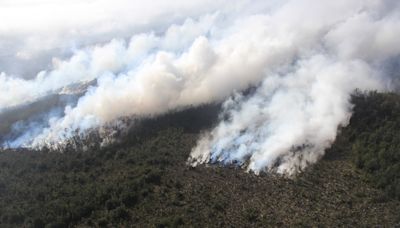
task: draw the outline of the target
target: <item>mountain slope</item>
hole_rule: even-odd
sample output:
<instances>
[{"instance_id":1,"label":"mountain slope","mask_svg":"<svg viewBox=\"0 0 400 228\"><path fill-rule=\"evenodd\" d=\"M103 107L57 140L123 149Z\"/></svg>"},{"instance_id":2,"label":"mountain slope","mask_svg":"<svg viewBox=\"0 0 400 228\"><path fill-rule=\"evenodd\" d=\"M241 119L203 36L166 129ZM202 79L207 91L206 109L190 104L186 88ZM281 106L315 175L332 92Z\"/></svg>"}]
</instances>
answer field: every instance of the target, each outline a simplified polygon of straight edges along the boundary
<instances>
[{"instance_id":1,"label":"mountain slope","mask_svg":"<svg viewBox=\"0 0 400 228\"><path fill-rule=\"evenodd\" d=\"M220 167L216 165L201 166L193 168L186 165L186 160L201 131L209 128L214 124L218 114L219 106L211 105L162 116L156 119L142 121L118 144L107 148L90 150L85 152L73 151L60 154L42 151L0 151L0 221L2 226L67 227L71 226L84 227L98 226L102 227L124 225L135 227L161 227L194 226L209 227L232 226L239 227L320 225L333 226L372 226L376 225L393 226L400 223L400 202L386 193L371 182L367 171L357 168L352 147L359 137L356 131L361 129L352 125L362 126L364 118L352 119L350 126L344 129L324 158L294 179L288 179L270 174L255 175L234 167ZM374 123L383 123L388 117L367 118ZM368 113L356 108L355 118L360 112L365 117ZM366 98L371 102L376 95L372 94Z\"/></svg>"}]
</instances>

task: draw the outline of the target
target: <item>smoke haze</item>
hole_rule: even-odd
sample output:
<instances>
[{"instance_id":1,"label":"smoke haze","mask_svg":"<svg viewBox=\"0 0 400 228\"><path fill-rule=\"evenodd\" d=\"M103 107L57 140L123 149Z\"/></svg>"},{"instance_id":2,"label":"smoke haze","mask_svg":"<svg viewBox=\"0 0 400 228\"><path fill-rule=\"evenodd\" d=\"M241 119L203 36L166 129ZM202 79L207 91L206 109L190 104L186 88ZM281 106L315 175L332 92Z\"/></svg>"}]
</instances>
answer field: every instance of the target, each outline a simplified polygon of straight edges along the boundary
<instances>
[{"instance_id":1,"label":"smoke haze","mask_svg":"<svg viewBox=\"0 0 400 228\"><path fill-rule=\"evenodd\" d=\"M40 5L21 0L0 2L0 23L0 73L0 117L3 146L36 148L61 145L70 138L115 123L119 118L132 116L146 118L177 110L209 103L224 102L220 121L214 129L204 133L188 159L190 165L209 163L236 164L252 172L270 171L289 175L297 173L318 160L335 139L339 126L347 126L352 110L350 96L356 90L394 90L398 79L400 48L400 7L398 1L360 0L316 1L309 0L287 1L248 1L244 0L224 1L173 1L167 4L162 1L147 3L118 0L112 3L107 1L74 1L60 4L42 0ZM28 115L15 119L8 117L16 110L31 110L53 95L59 100ZM62 8L66 10L50 21L48 13L55 13ZM22 19L21 14L36 16L31 20ZM251 87L256 90L245 94L241 92Z\"/></svg>"}]
</instances>

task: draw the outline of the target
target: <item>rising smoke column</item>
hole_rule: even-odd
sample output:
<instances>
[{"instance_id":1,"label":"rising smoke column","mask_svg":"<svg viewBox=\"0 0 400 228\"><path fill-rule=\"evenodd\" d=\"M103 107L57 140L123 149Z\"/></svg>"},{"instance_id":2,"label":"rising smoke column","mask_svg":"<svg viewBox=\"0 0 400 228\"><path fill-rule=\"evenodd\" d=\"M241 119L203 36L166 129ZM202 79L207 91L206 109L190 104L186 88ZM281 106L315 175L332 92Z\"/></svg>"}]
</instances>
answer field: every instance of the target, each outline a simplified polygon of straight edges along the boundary
<instances>
[{"instance_id":1,"label":"rising smoke column","mask_svg":"<svg viewBox=\"0 0 400 228\"><path fill-rule=\"evenodd\" d=\"M202 137L192 152L189 160L192 165L209 162L216 163L243 165L249 170L258 173L262 171L273 171L283 174L293 174L304 169L307 165L316 162L335 139L338 127L347 125L351 114L350 95L356 87L364 90L380 88L378 78L371 77L367 78L363 75L374 75L372 71L361 62L339 63L320 55L316 55L298 62L292 71L281 75L271 75L263 81L262 85L249 98L238 95L224 103L223 119L216 128Z\"/></svg>"},{"instance_id":2,"label":"rising smoke column","mask_svg":"<svg viewBox=\"0 0 400 228\"><path fill-rule=\"evenodd\" d=\"M191 165L212 162L227 164L235 163L257 173L264 170L292 174L317 161L335 139L338 127L347 125L351 114L350 95L355 89L366 90L387 90L392 88L393 70L389 71L384 67L399 65L400 46L397 38L400 34L399 21L399 4L394 1L356 0L322 1L303 0L297 1L237 1L226 3L229 7L216 11L212 9L208 13L168 27L162 32L148 32L134 35L129 40L119 39L80 50L67 61L55 60L53 71L44 71L31 80L10 77L4 73L0 77L1 84L5 89L0 91L0 110L24 104L72 83L95 82L76 103L65 107L62 115L50 118L41 125L35 123L35 134L10 144L18 146L37 147L59 145L77 134L83 135L89 131L100 128L125 116L149 117L184 108L208 103L225 101L221 122L201 138L188 159ZM258 87L254 92L244 96L239 93L250 87ZM32 100L26 100L26 89L35 91Z\"/></svg>"},{"instance_id":3,"label":"rising smoke column","mask_svg":"<svg viewBox=\"0 0 400 228\"><path fill-rule=\"evenodd\" d=\"M286 34L297 33L296 39L300 39L308 32L316 32L317 38L314 47L306 54L298 57L286 70L266 74L261 86L249 97L237 95L224 103L224 117L214 129L204 135L193 150L188 162L194 166L202 163L215 162L240 165L253 172L268 171L291 175L302 170L308 165L316 162L335 139L339 127L347 125L351 115L350 95L357 89L363 90L381 90L390 89L392 81L382 67L385 62L389 61L399 62L399 43L395 37L400 34L400 28L394 24L400 23L398 11L387 12L385 7L392 5L389 1L373 2L373 4L358 5L354 14L329 23L323 15L331 13L338 16L357 1L353 1L340 10L340 3L331 8L324 3L316 5L321 11L315 14L305 15L301 24L295 23L292 31ZM301 13L301 5L307 1L286 4L277 14L289 16L289 13ZM318 35L318 23L325 31ZM284 22L291 24L289 20L278 20ZM385 9L382 13L377 9Z\"/></svg>"}]
</instances>

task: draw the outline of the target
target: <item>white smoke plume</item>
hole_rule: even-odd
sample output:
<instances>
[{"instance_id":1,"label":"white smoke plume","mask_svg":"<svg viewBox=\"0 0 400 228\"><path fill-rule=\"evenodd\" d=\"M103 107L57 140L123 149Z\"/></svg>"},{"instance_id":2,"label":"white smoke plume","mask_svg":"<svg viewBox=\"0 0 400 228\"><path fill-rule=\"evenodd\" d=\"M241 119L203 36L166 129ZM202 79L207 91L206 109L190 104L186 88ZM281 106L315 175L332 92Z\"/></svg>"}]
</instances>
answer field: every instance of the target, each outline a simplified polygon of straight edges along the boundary
<instances>
[{"instance_id":1,"label":"white smoke plume","mask_svg":"<svg viewBox=\"0 0 400 228\"><path fill-rule=\"evenodd\" d=\"M218 0L194 0L190 1L180 0L169 1L157 0L150 1L130 0L72 0L68 1L58 0L1 0L0 5L0 62L1 70L17 76L31 79L36 75L32 73L48 68L51 61L54 57L67 58L77 50L89 45L106 43L115 38L129 38L133 34L151 31L162 32L173 23L180 23L187 18L198 17L211 11L215 11L222 8L224 1Z\"/></svg>"},{"instance_id":2,"label":"white smoke plume","mask_svg":"<svg viewBox=\"0 0 400 228\"><path fill-rule=\"evenodd\" d=\"M118 29L107 26L79 35L67 34L65 39L57 39L56 46L76 37L83 37L78 43L90 46L80 49L74 48L73 55L67 60L60 60L64 51L56 52L51 69L42 71L31 79L24 76L19 77L4 73L0 75L0 113L35 101L47 95L55 93L62 94L66 87L74 84L89 83L89 88L77 101L65 107L62 115L50 116L42 125L34 124L35 130L27 136L10 143L14 146L38 147L61 144L72 137L109 124L124 116L151 117L175 110L208 103L225 101L221 121L215 128L204 134L192 152L188 162L192 165L211 162L240 165L252 172L272 171L284 174L294 174L319 159L335 139L339 127L347 124L351 114L350 94L356 90L391 90L398 70L400 51L399 34L400 6L396 1L360 0L316 1L308 0L286 1L248 1L244 0L226 1L211 1L206 8L198 0L191 3L176 0L170 6L157 1L149 6L149 12L141 13L139 19L151 21L145 26L128 16L113 22L118 25ZM131 3L120 0L115 3L107 17L93 18L79 25L78 32L109 21L110 15L125 14L125 8L134 9L138 2ZM19 27L23 34L29 33L28 29L36 26L22 23ZM113 40L107 44L99 37L105 34L106 38L114 35ZM245 95L239 94L250 87L256 87L255 91ZM24 56L41 55L39 48ZM103 1L97 1L99 9L109 5ZM66 32L57 30L54 34L60 35ZM0 26L0 31L6 31L7 26ZM64 25L67 29L76 25ZM127 39L129 33L134 35Z\"/></svg>"}]
</instances>

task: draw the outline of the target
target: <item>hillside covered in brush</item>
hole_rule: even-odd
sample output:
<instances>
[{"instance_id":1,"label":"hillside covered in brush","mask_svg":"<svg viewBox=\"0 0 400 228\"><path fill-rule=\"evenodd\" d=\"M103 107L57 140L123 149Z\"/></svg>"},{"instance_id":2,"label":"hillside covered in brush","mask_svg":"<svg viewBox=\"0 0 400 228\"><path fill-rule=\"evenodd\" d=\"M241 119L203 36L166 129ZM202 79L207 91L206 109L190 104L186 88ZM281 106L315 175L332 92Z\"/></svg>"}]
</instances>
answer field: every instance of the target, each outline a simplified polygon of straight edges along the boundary
<instances>
[{"instance_id":1,"label":"hillside covered in brush","mask_svg":"<svg viewBox=\"0 0 400 228\"><path fill-rule=\"evenodd\" d=\"M222 167L218 165L202 165L194 168L187 165L186 161L201 132L215 124L220 109L219 105L209 105L139 122L120 143L87 151L70 151L62 153L46 151L4 150L0 152L0 227L114 227L118 226L139 227L216 227L227 226L240 227L283 226L372 226L376 225L391 226L400 225L400 151L400 96L395 94L370 93L353 95L354 113L349 126L343 129L335 142L320 162L310 167L293 179L289 179L273 174L263 173L259 176L246 172L238 167Z\"/></svg>"}]
</instances>

